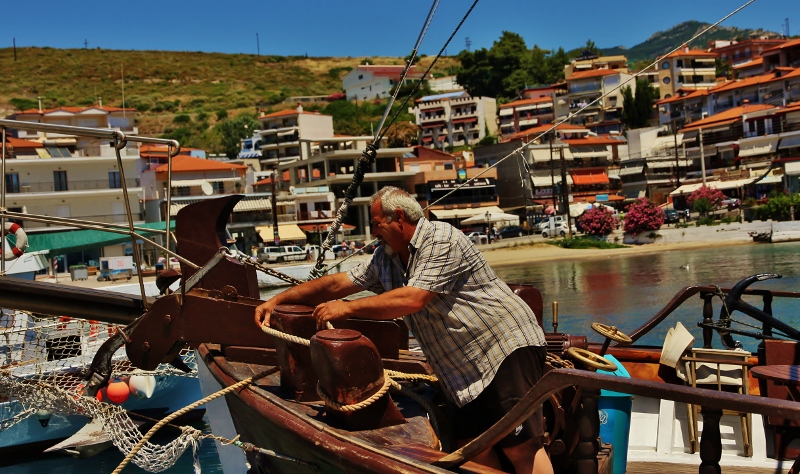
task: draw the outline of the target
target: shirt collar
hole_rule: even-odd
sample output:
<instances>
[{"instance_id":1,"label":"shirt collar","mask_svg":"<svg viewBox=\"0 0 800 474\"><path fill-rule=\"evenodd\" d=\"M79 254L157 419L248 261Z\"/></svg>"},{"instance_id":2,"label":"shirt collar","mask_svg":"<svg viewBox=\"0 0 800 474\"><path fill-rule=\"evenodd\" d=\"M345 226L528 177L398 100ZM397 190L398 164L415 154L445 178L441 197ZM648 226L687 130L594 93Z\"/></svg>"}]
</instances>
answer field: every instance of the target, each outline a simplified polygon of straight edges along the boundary
<instances>
[{"instance_id":1,"label":"shirt collar","mask_svg":"<svg viewBox=\"0 0 800 474\"><path fill-rule=\"evenodd\" d=\"M415 231L409 244L409 249L413 255L416 251L423 243L424 237L427 232L429 227L431 227L431 223L422 216L417 223Z\"/></svg>"}]
</instances>

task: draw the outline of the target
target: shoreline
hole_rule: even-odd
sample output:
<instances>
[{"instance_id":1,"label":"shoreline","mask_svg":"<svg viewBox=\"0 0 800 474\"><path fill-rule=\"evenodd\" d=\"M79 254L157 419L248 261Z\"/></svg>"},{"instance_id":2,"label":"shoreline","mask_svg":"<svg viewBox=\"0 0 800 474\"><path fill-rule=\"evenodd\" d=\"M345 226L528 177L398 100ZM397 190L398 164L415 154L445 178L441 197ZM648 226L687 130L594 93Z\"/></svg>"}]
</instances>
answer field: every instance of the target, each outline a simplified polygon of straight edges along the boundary
<instances>
[{"instance_id":1,"label":"shoreline","mask_svg":"<svg viewBox=\"0 0 800 474\"><path fill-rule=\"evenodd\" d=\"M497 248L485 248L490 246L481 246L481 251L491 267L502 267L523 264L528 264L577 259L585 260L646 255L650 254L683 250L689 250L727 246L753 245L753 242L737 241L714 240L712 241L696 241L676 243L654 243L630 246L625 248L609 249L567 249L541 242L529 242Z\"/></svg>"}]
</instances>

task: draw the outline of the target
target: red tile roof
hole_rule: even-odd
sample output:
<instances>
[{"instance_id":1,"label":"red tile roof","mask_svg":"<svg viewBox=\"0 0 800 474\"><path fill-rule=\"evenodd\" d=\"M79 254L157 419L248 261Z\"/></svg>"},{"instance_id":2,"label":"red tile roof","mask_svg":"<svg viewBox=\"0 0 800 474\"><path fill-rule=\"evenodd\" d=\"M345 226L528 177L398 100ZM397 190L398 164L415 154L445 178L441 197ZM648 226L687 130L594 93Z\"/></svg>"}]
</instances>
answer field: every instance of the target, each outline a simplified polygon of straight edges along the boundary
<instances>
[{"instance_id":1,"label":"red tile roof","mask_svg":"<svg viewBox=\"0 0 800 474\"><path fill-rule=\"evenodd\" d=\"M769 52L778 51L782 49L793 47L800 46L800 38L795 38L797 39L790 40L777 46L765 50L761 53L763 55Z\"/></svg>"},{"instance_id":2,"label":"red tile roof","mask_svg":"<svg viewBox=\"0 0 800 474\"><path fill-rule=\"evenodd\" d=\"M733 66L734 70L752 67L756 66L763 65L763 57L759 57L751 61Z\"/></svg>"},{"instance_id":3,"label":"red tile roof","mask_svg":"<svg viewBox=\"0 0 800 474\"><path fill-rule=\"evenodd\" d=\"M767 74L759 75L733 81L728 81L712 87L709 90L710 93L715 93L727 91L764 83L769 82L775 79L775 73L769 73Z\"/></svg>"},{"instance_id":4,"label":"red tile roof","mask_svg":"<svg viewBox=\"0 0 800 474\"><path fill-rule=\"evenodd\" d=\"M576 139L568 139L562 140L566 143L572 146L589 145L623 145L627 142L624 140L619 140L611 138L597 136L599 137L587 137Z\"/></svg>"},{"instance_id":5,"label":"red tile roof","mask_svg":"<svg viewBox=\"0 0 800 474\"><path fill-rule=\"evenodd\" d=\"M76 114L94 109L106 112L115 112L119 111L136 112L136 108L124 108L105 106L76 107L70 106L57 107L59 108L44 109L40 112L38 108L33 108L18 112L15 114L20 115L24 114L27 115L33 114L40 115L44 115L56 112L66 112Z\"/></svg>"},{"instance_id":6,"label":"red tile roof","mask_svg":"<svg viewBox=\"0 0 800 474\"><path fill-rule=\"evenodd\" d=\"M204 171L234 170L246 170L248 167L244 165L229 163L183 155L177 155L172 160L172 172L179 172ZM167 163L154 169L158 173L167 173Z\"/></svg>"},{"instance_id":7,"label":"red tile roof","mask_svg":"<svg viewBox=\"0 0 800 474\"><path fill-rule=\"evenodd\" d=\"M690 56L713 57L717 57L719 53L712 52L696 49L685 51L681 49L668 55L659 57L659 59L681 57Z\"/></svg>"},{"instance_id":8,"label":"red tile roof","mask_svg":"<svg viewBox=\"0 0 800 474\"><path fill-rule=\"evenodd\" d=\"M745 105L733 108L708 117L704 119L693 122L687 125L682 131L694 130L699 128L703 128L713 126L719 126L735 122L741 120L743 114L762 110L775 109L775 106L764 104L754 104L750 105Z\"/></svg>"},{"instance_id":9,"label":"red tile roof","mask_svg":"<svg viewBox=\"0 0 800 474\"><path fill-rule=\"evenodd\" d=\"M525 105L535 104L542 103L553 102L553 99L550 97L538 97L540 98L535 98L518 100L499 106L500 109L512 107L517 107Z\"/></svg>"},{"instance_id":10,"label":"red tile roof","mask_svg":"<svg viewBox=\"0 0 800 474\"><path fill-rule=\"evenodd\" d=\"M707 89L699 89L695 90L687 89L679 89L678 92L683 91L687 93L680 95L676 95L669 98L663 99L656 102L657 105L675 102L687 99L698 98L705 95L708 95L709 93Z\"/></svg>"},{"instance_id":11,"label":"red tile roof","mask_svg":"<svg viewBox=\"0 0 800 474\"><path fill-rule=\"evenodd\" d=\"M44 146L42 143L38 142L21 139L16 138L8 136L6 138L7 144L16 149L20 149L41 148Z\"/></svg>"},{"instance_id":12,"label":"red tile roof","mask_svg":"<svg viewBox=\"0 0 800 474\"><path fill-rule=\"evenodd\" d=\"M552 124L544 124L510 135L505 135L502 137L504 141L508 141L516 139L521 139L525 140L532 139L547 131L552 128ZM583 132L589 132L589 130L581 126L563 123L556 126L556 131L561 132L574 132L578 133Z\"/></svg>"},{"instance_id":13,"label":"red tile roof","mask_svg":"<svg viewBox=\"0 0 800 474\"><path fill-rule=\"evenodd\" d=\"M323 115L316 112L310 112L306 111L298 112L296 108L291 108L261 116L257 118L260 120L272 118L291 116L303 114L312 115Z\"/></svg>"},{"instance_id":14,"label":"red tile roof","mask_svg":"<svg viewBox=\"0 0 800 474\"><path fill-rule=\"evenodd\" d=\"M595 77L599 77L607 75L613 75L623 73L623 71L616 69L596 69L592 70L586 71L581 71L573 73L571 77L565 79L567 82L575 80L590 78Z\"/></svg>"}]
</instances>

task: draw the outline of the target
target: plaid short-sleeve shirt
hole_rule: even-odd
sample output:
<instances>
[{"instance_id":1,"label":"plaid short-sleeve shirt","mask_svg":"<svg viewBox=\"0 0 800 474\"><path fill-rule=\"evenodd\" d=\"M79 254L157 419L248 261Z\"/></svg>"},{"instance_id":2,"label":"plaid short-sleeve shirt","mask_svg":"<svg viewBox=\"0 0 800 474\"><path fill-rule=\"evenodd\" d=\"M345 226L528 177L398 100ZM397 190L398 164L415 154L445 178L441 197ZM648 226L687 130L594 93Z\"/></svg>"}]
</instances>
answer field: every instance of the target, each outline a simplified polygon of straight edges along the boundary
<instances>
[{"instance_id":1,"label":"plaid short-sleeve shirt","mask_svg":"<svg viewBox=\"0 0 800 474\"><path fill-rule=\"evenodd\" d=\"M419 312L405 317L450 399L461 407L476 398L492 380L502 361L516 349L528 346L545 346L545 336L532 310L497 277L480 252L464 234L447 223L431 222L421 218L409 246L411 256L405 269L398 255L388 256L381 247L376 250L371 260L348 271L347 276L355 285L378 294L408 285L438 294Z\"/></svg>"}]
</instances>

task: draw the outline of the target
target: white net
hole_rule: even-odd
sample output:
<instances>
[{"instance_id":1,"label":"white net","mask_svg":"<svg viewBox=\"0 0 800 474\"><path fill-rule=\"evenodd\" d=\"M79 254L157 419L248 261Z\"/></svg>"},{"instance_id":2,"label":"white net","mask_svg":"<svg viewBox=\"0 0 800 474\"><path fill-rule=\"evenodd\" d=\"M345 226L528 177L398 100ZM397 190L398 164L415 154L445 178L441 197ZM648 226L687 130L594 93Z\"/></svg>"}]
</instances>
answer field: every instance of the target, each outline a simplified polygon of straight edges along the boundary
<instances>
[{"instance_id":1,"label":"white net","mask_svg":"<svg viewBox=\"0 0 800 474\"><path fill-rule=\"evenodd\" d=\"M39 317L22 312L3 310L0 314L0 430L11 429L16 424L42 410L63 415L81 415L101 421L112 442L126 455L142 437L136 425L121 406L82 396L85 376L97 350L117 330L115 325L100 322L63 317ZM133 460L136 465L150 472L160 472L172 466L186 449L196 443L202 433L192 428L185 428L179 437L166 445L145 444ZM197 377L197 368L193 351L184 351L180 356L193 371L186 373L163 363L156 371L141 371L132 366L125 357L124 348L114 354L112 380L123 379L135 375L146 375L162 377Z\"/></svg>"}]
</instances>

